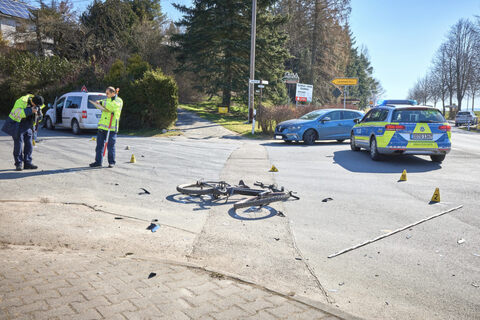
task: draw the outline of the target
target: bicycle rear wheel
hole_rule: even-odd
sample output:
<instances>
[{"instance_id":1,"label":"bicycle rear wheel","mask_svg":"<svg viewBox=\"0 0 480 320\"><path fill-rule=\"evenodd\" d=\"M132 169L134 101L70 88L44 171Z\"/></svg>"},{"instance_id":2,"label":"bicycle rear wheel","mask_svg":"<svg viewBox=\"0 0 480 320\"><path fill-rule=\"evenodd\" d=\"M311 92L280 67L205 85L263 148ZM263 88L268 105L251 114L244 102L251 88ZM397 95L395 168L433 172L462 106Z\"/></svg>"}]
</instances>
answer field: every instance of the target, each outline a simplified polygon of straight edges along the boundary
<instances>
[{"instance_id":1,"label":"bicycle rear wheel","mask_svg":"<svg viewBox=\"0 0 480 320\"><path fill-rule=\"evenodd\" d=\"M187 184L183 184L179 185L176 187L177 191L183 194L192 195L202 195L213 194L215 189L214 185L209 183L201 182L194 182L196 183Z\"/></svg>"},{"instance_id":2,"label":"bicycle rear wheel","mask_svg":"<svg viewBox=\"0 0 480 320\"><path fill-rule=\"evenodd\" d=\"M247 199L234 203L234 209L236 209L255 206L259 206L266 205L273 202L284 201L290 198L290 194L286 193L282 193L278 192L280 193L273 193L266 195L259 196Z\"/></svg>"}]
</instances>

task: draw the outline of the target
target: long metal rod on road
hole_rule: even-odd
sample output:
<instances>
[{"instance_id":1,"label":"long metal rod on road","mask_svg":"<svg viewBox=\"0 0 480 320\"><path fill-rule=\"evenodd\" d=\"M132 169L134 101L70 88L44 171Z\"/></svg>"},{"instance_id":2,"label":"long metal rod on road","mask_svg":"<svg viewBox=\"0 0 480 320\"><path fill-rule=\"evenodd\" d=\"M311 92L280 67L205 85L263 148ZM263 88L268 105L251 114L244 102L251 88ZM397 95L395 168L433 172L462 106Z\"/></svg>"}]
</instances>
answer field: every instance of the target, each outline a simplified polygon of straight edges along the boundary
<instances>
[{"instance_id":1,"label":"long metal rod on road","mask_svg":"<svg viewBox=\"0 0 480 320\"><path fill-rule=\"evenodd\" d=\"M390 236L397 233L422 223L440 216L445 214L459 209L463 207L463 205L461 205L439 213L421 220L391 232L380 236L371 240L366 241L360 244L343 250L329 256L328 257L328 258L332 258L353 250L357 249L366 245L377 241Z\"/></svg>"}]
</instances>

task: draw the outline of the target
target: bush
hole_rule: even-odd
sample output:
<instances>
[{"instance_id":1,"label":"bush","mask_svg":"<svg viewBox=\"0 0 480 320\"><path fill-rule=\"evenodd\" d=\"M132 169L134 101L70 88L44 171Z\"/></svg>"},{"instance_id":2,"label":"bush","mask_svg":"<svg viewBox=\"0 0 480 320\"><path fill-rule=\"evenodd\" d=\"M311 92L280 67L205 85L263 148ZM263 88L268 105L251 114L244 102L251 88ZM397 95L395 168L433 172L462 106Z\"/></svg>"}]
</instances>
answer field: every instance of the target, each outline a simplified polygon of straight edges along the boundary
<instances>
[{"instance_id":1,"label":"bush","mask_svg":"<svg viewBox=\"0 0 480 320\"><path fill-rule=\"evenodd\" d=\"M134 129L143 128L156 128L161 129L169 127L177 118L178 96L178 90L176 82L172 77L165 76L159 69L145 72L142 78L137 80L128 87L126 95L124 97L124 109L122 113L123 121L126 128Z\"/></svg>"},{"instance_id":2,"label":"bush","mask_svg":"<svg viewBox=\"0 0 480 320\"><path fill-rule=\"evenodd\" d=\"M336 106L326 106L304 105L298 107L286 105L277 106L269 107L262 106L257 108L257 119L258 123L262 130L266 134L273 134L276 125L281 122L292 119L296 119L312 111L321 109L334 108L339 108ZM349 105L347 109L359 109L350 105Z\"/></svg>"}]
</instances>

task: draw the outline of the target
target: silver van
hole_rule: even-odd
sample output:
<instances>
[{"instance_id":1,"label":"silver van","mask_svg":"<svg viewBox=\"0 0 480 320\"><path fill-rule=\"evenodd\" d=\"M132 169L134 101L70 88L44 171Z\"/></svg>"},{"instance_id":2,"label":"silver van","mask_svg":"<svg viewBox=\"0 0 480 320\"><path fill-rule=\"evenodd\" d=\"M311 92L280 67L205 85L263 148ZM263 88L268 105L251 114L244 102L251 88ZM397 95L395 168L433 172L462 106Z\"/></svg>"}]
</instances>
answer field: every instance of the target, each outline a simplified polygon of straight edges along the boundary
<instances>
[{"instance_id":1,"label":"silver van","mask_svg":"<svg viewBox=\"0 0 480 320\"><path fill-rule=\"evenodd\" d=\"M101 111L99 110L91 103L87 100L97 101L106 99L106 93L90 92L71 92L63 95L58 99L56 99L54 105L45 113L45 126L49 129L54 129L55 127L64 128L71 128L74 134L79 134L82 129L97 129L98 122L101 116Z\"/></svg>"}]
</instances>

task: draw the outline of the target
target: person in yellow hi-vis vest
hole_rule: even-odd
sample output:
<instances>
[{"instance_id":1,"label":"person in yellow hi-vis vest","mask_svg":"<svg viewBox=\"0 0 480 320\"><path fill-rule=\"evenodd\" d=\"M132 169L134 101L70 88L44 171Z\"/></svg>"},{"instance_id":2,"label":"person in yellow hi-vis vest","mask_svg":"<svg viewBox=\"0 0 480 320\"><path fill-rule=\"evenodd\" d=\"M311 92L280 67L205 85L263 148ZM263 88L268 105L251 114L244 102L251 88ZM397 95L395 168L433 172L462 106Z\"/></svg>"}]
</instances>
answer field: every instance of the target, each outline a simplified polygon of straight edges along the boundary
<instances>
[{"instance_id":1,"label":"person in yellow hi-vis vest","mask_svg":"<svg viewBox=\"0 0 480 320\"><path fill-rule=\"evenodd\" d=\"M12 136L14 143L14 148L13 153L16 170L20 171L24 169L37 169L38 167L32 163L32 159L33 145L32 141L33 131L32 131L36 115L40 113L40 109L44 104L43 96L28 94L17 99L2 129L6 133Z\"/></svg>"},{"instance_id":2,"label":"person in yellow hi-vis vest","mask_svg":"<svg viewBox=\"0 0 480 320\"><path fill-rule=\"evenodd\" d=\"M118 95L119 90L109 86L106 90L107 99L99 103L90 100L91 103L95 105L98 109L103 110L98 125L96 152L95 162L91 163L89 167L101 167L106 150L104 149L108 148L108 158L109 168L113 168L115 165L115 148L116 138L119 127L119 122L123 104L123 100Z\"/></svg>"}]
</instances>

